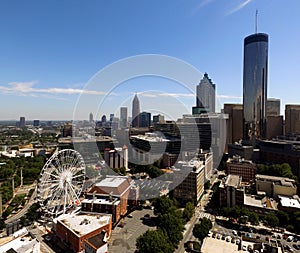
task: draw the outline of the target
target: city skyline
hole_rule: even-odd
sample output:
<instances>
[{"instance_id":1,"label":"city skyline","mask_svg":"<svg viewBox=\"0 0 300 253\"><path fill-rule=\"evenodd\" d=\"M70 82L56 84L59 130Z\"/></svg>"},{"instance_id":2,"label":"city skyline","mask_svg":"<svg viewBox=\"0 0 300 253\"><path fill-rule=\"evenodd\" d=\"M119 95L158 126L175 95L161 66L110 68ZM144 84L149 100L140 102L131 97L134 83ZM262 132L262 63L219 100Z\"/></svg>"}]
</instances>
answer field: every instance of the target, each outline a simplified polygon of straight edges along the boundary
<instances>
[{"instance_id":1,"label":"city skyline","mask_svg":"<svg viewBox=\"0 0 300 253\"><path fill-rule=\"evenodd\" d=\"M300 57L297 47L300 37L297 26L300 21L297 11L300 6L299 1L289 1L288 5L283 1L248 1L235 0L228 3L211 0L185 2L179 1L162 3L158 1L118 3L112 2L104 3L93 1L83 5L69 1L63 3L30 1L25 3L11 1L1 3L1 23L0 30L3 39L0 48L1 57L0 64L0 98L5 109L1 114L0 120L18 120L21 115L29 119L49 120L72 119L74 108L81 92L102 98L102 92L84 89L86 83L100 70L118 60L140 54L160 54L175 57L193 65L203 74L207 72L217 86L217 98L220 104L216 106L218 112L224 103L242 103L243 38L255 32L255 10L258 9L258 32L269 33L269 54L268 97L281 98L281 114L284 114L285 104L300 104L295 86L297 80L297 61ZM151 87L156 90L166 83L166 79L140 79L132 80L132 89L124 91L120 88L116 96L128 95L132 97L137 91L141 104L146 106L140 111L149 110L146 100L151 97L144 93ZM168 79L170 85L164 91L173 97L182 95L182 101L190 114L194 101L194 94L189 94L178 88L174 89ZM89 112L96 113L87 105L81 119L86 119ZM108 108L98 114L116 113ZM192 84L195 88L199 81Z\"/></svg>"}]
</instances>

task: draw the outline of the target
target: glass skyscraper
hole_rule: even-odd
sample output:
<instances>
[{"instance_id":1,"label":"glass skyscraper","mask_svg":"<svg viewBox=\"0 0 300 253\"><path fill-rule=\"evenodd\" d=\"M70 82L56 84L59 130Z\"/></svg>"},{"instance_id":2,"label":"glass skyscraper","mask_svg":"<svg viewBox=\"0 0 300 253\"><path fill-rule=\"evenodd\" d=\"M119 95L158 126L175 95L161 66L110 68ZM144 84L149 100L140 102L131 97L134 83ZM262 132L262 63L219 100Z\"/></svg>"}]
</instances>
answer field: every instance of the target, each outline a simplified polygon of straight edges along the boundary
<instances>
[{"instance_id":1,"label":"glass skyscraper","mask_svg":"<svg viewBox=\"0 0 300 253\"><path fill-rule=\"evenodd\" d=\"M268 35L263 33L257 33L244 38L244 61L243 84L243 138L245 142L249 142L249 144L254 144L257 139L262 139L266 137L266 112L267 90L268 59Z\"/></svg>"}]
</instances>

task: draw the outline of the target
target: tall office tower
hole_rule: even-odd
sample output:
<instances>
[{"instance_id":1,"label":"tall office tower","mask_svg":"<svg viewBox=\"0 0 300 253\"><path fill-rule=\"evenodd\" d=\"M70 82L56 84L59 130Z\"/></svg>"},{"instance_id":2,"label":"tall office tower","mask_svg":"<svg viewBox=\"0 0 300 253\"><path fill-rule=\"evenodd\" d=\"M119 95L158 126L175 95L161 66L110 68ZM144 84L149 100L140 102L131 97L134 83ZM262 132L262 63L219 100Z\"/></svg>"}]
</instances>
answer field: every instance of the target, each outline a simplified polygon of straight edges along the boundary
<instances>
[{"instance_id":1,"label":"tall office tower","mask_svg":"<svg viewBox=\"0 0 300 253\"><path fill-rule=\"evenodd\" d=\"M241 104L224 104L224 112L226 115L227 113L229 118L227 128L227 143L233 144L237 142L243 138L243 105Z\"/></svg>"},{"instance_id":2,"label":"tall office tower","mask_svg":"<svg viewBox=\"0 0 300 253\"><path fill-rule=\"evenodd\" d=\"M278 136L282 136L283 134L283 116L280 115L280 99L270 98L267 99L266 107L267 121L266 134L266 138L269 139L275 138Z\"/></svg>"},{"instance_id":3,"label":"tall office tower","mask_svg":"<svg viewBox=\"0 0 300 253\"><path fill-rule=\"evenodd\" d=\"M139 114L139 127L150 127L151 123L151 113L145 112L143 112Z\"/></svg>"},{"instance_id":4,"label":"tall office tower","mask_svg":"<svg viewBox=\"0 0 300 253\"><path fill-rule=\"evenodd\" d=\"M89 116L89 121L91 124L94 120L93 117L93 113L90 113Z\"/></svg>"},{"instance_id":5,"label":"tall office tower","mask_svg":"<svg viewBox=\"0 0 300 253\"><path fill-rule=\"evenodd\" d=\"M128 115L127 114L127 107L121 107L120 110L120 128L126 128L127 126L127 121L128 123L127 119Z\"/></svg>"},{"instance_id":6,"label":"tall office tower","mask_svg":"<svg viewBox=\"0 0 300 253\"><path fill-rule=\"evenodd\" d=\"M286 135L295 134L300 134L300 105L286 105L285 110L285 133Z\"/></svg>"},{"instance_id":7,"label":"tall office tower","mask_svg":"<svg viewBox=\"0 0 300 253\"><path fill-rule=\"evenodd\" d=\"M193 114L199 114L203 112L206 113L208 112L215 113L215 95L215 85L210 78L209 78L207 73L205 73L203 78L197 86L196 89L197 96L196 99L196 107L193 108L200 108L200 113L195 113L194 109L193 110Z\"/></svg>"},{"instance_id":8,"label":"tall office tower","mask_svg":"<svg viewBox=\"0 0 300 253\"><path fill-rule=\"evenodd\" d=\"M139 127L139 120L140 108L140 104L139 100L137 96L137 94L135 94L135 96L133 100L132 107L132 127Z\"/></svg>"},{"instance_id":9,"label":"tall office tower","mask_svg":"<svg viewBox=\"0 0 300 253\"><path fill-rule=\"evenodd\" d=\"M38 127L40 125L40 121L38 120L34 120L33 122L33 126L36 127Z\"/></svg>"},{"instance_id":10,"label":"tall office tower","mask_svg":"<svg viewBox=\"0 0 300 253\"><path fill-rule=\"evenodd\" d=\"M272 98L268 98L267 101L266 105L267 111L267 116L279 116L280 114L280 99Z\"/></svg>"},{"instance_id":11,"label":"tall office tower","mask_svg":"<svg viewBox=\"0 0 300 253\"><path fill-rule=\"evenodd\" d=\"M25 122L25 117L20 117L20 120L19 127L25 127L26 123Z\"/></svg>"},{"instance_id":12,"label":"tall office tower","mask_svg":"<svg viewBox=\"0 0 300 253\"><path fill-rule=\"evenodd\" d=\"M102 124L105 123L106 123L106 115L103 115L101 119Z\"/></svg>"},{"instance_id":13,"label":"tall office tower","mask_svg":"<svg viewBox=\"0 0 300 253\"><path fill-rule=\"evenodd\" d=\"M114 118L114 114L110 114L110 123L113 122Z\"/></svg>"},{"instance_id":14,"label":"tall office tower","mask_svg":"<svg viewBox=\"0 0 300 253\"><path fill-rule=\"evenodd\" d=\"M266 138L266 112L267 90L268 59L268 34L257 33L244 38L244 60L243 83L243 139L246 143L254 145L256 140Z\"/></svg>"},{"instance_id":15,"label":"tall office tower","mask_svg":"<svg viewBox=\"0 0 300 253\"><path fill-rule=\"evenodd\" d=\"M157 115L153 115L153 124L161 123L165 123L165 120L164 115L159 114Z\"/></svg>"}]
</instances>

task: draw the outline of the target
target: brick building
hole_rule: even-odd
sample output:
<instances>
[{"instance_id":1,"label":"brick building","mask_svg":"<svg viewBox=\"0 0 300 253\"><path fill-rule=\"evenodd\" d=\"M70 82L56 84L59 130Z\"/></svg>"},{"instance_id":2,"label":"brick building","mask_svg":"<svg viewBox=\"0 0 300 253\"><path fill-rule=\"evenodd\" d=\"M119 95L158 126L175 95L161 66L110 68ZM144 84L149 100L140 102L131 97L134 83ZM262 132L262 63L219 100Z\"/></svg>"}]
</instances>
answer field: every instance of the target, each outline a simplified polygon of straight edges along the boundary
<instances>
[{"instance_id":1,"label":"brick building","mask_svg":"<svg viewBox=\"0 0 300 253\"><path fill-rule=\"evenodd\" d=\"M234 156L233 159L229 159L227 163L226 173L229 175L229 174L233 175L237 175L241 177L242 178L242 182L255 182L256 166L255 164L248 160L241 159L239 156Z\"/></svg>"},{"instance_id":2,"label":"brick building","mask_svg":"<svg viewBox=\"0 0 300 253\"><path fill-rule=\"evenodd\" d=\"M60 216L57 220L56 231L56 235L64 242L70 246L68 247L77 253L83 252L85 246L85 242L94 237L100 234L104 235L105 241L110 237L112 228L112 219L111 215L107 214L96 215L94 214L87 214L81 213L79 214L68 214ZM103 246L107 242L104 242Z\"/></svg>"}]
</instances>

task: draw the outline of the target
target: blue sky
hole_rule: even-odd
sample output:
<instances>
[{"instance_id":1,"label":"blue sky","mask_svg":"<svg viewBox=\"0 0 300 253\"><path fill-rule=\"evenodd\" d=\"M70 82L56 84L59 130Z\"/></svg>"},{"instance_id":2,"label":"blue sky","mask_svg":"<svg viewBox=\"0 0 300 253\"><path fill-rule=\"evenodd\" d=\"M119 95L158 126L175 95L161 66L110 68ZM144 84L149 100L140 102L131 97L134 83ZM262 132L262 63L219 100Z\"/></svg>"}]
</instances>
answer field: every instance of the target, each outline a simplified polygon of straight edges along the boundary
<instances>
[{"instance_id":1,"label":"blue sky","mask_svg":"<svg viewBox=\"0 0 300 253\"><path fill-rule=\"evenodd\" d=\"M171 118L190 112L190 107L194 105L195 99L191 93L173 81L157 77L146 77L132 78L111 90L112 98L105 96L108 87L100 83L95 91L90 84L98 71L121 59L143 54L159 54L174 57L193 65L202 73L207 72L217 86L217 92L220 103L242 102L243 39L255 31L255 10L258 9L258 31L269 33L269 58L268 97L281 98L283 113L284 104L293 103L300 104L298 79L300 54L299 46L300 36L300 0L214 0L188 1L182 0L162 1L158 0L144 1L139 0L117 1L91 1L30 0L26 1L2 0L0 4L0 92L1 110L0 119L17 119L21 116L31 119L72 119L81 93L95 102L81 104L81 109L76 117L87 119L90 111L99 117L103 114L118 113L118 105L130 105L135 92L139 93L142 110L149 111L160 111L153 106L161 102L161 113L168 108ZM162 92L173 95L168 98L159 96ZM146 95L150 91L156 91L157 97ZM189 85L196 86L198 81Z\"/></svg>"}]
</instances>

